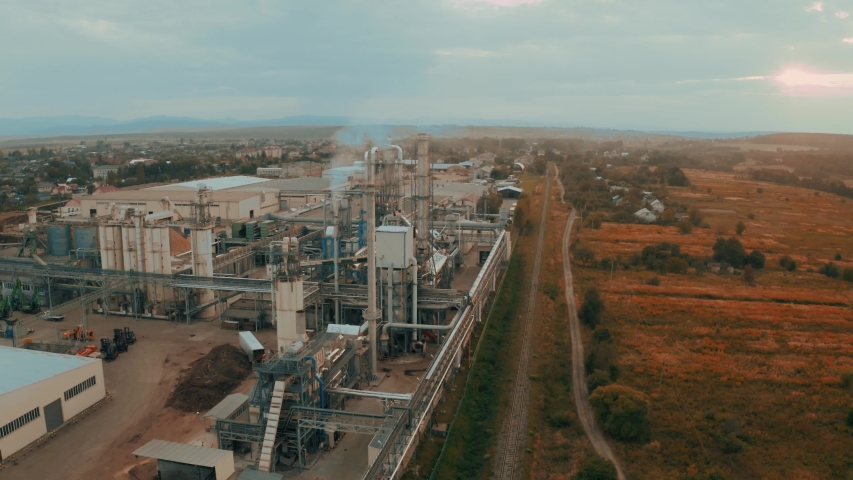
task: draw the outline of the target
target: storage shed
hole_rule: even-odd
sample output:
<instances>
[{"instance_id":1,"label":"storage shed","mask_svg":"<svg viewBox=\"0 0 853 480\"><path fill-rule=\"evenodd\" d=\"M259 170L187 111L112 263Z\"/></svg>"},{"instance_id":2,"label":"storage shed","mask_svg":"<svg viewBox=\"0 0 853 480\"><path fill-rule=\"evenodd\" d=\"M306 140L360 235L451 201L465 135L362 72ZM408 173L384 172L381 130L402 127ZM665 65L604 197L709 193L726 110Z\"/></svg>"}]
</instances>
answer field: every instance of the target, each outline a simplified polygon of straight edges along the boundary
<instances>
[{"instance_id":1,"label":"storage shed","mask_svg":"<svg viewBox=\"0 0 853 480\"><path fill-rule=\"evenodd\" d=\"M153 458L157 460L158 480L226 480L235 473L233 452L155 439L133 452L134 456Z\"/></svg>"},{"instance_id":2,"label":"storage shed","mask_svg":"<svg viewBox=\"0 0 853 480\"><path fill-rule=\"evenodd\" d=\"M0 461L5 461L9 457L45 435L55 430L105 397L105 391L102 360L98 359L7 347L0 347L0 363L3 373L0 383Z\"/></svg>"}]
</instances>

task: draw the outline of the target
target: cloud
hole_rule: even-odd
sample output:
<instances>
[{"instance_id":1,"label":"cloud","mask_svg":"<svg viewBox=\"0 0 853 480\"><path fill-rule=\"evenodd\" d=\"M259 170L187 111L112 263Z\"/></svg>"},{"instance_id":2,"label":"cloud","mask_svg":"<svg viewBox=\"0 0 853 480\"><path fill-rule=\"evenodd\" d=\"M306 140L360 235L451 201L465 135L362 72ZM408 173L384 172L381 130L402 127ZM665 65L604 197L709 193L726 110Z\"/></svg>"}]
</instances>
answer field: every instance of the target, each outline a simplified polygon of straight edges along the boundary
<instances>
[{"instance_id":1,"label":"cloud","mask_svg":"<svg viewBox=\"0 0 853 480\"><path fill-rule=\"evenodd\" d=\"M849 17L850 15L848 12L844 11L840 11L838 12L834 15L840 19L845 19Z\"/></svg>"},{"instance_id":2,"label":"cloud","mask_svg":"<svg viewBox=\"0 0 853 480\"><path fill-rule=\"evenodd\" d=\"M770 77L764 76L749 76L745 77L741 77L735 79L738 81L752 81L765 80Z\"/></svg>"},{"instance_id":3,"label":"cloud","mask_svg":"<svg viewBox=\"0 0 853 480\"><path fill-rule=\"evenodd\" d=\"M850 44L853 44L853 37L848 37L850 38L844 38L842 41L842 42Z\"/></svg>"},{"instance_id":4,"label":"cloud","mask_svg":"<svg viewBox=\"0 0 853 480\"><path fill-rule=\"evenodd\" d=\"M772 77L772 81L782 88L785 93L794 96L844 96L853 95L853 73L830 73L810 71L802 67L789 67Z\"/></svg>"},{"instance_id":5,"label":"cloud","mask_svg":"<svg viewBox=\"0 0 853 480\"><path fill-rule=\"evenodd\" d=\"M505 7L515 7L526 4L535 4L540 3L544 0L459 0L459 3L463 4L472 3L480 3L489 4L494 6Z\"/></svg>"},{"instance_id":6,"label":"cloud","mask_svg":"<svg viewBox=\"0 0 853 480\"><path fill-rule=\"evenodd\" d=\"M482 58L495 57L499 55L497 52L487 50L468 48L450 48L446 49L439 49L434 51L435 55L445 57L476 58Z\"/></svg>"},{"instance_id":7,"label":"cloud","mask_svg":"<svg viewBox=\"0 0 853 480\"><path fill-rule=\"evenodd\" d=\"M813 11L822 12L823 10L823 2L819 1L808 7L806 9L807 12L815 12Z\"/></svg>"}]
</instances>

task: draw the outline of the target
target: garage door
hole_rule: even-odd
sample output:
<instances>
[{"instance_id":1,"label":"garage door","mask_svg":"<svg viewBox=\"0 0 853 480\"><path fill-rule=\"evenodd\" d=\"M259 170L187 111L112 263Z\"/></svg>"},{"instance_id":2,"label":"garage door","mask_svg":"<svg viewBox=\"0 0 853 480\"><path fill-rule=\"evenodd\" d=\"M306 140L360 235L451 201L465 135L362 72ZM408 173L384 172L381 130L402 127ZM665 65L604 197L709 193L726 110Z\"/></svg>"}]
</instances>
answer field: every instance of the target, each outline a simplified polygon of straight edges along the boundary
<instances>
[{"instance_id":1,"label":"garage door","mask_svg":"<svg viewBox=\"0 0 853 480\"><path fill-rule=\"evenodd\" d=\"M48 432L52 431L62 425L64 422L63 414L60 399L58 399L44 407L45 419Z\"/></svg>"}]
</instances>

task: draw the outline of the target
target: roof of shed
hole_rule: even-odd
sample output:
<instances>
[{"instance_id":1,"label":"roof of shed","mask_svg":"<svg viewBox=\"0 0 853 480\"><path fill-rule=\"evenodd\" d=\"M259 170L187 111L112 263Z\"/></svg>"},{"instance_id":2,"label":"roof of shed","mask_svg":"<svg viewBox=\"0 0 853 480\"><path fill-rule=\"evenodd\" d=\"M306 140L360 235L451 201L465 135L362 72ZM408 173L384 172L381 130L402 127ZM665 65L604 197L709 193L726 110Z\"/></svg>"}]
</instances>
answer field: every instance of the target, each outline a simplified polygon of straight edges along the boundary
<instances>
[{"instance_id":1,"label":"roof of shed","mask_svg":"<svg viewBox=\"0 0 853 480\"><path fill-rule=\"evenodd\" d=\"M159 440L155 439L133 452L133 455L146 457L171 462L214 468L230 455L233 459L233 451L222 450Z\"/></svg>"}]
</instances>

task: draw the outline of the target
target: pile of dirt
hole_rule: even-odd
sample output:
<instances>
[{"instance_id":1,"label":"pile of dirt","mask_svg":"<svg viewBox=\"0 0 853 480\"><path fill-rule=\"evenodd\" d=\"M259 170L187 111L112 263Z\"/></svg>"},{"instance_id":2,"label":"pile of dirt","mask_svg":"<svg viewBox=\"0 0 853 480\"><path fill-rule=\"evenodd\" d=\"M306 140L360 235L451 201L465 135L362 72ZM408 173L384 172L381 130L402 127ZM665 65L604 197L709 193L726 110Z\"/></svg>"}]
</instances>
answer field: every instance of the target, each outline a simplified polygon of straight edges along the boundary
<instances>
[{"instance_id":1,"label":"pile of dirt","mask_svg":"<svg viewBox=\"0 0 853 480\"><path fill-rule=\"evenodd\" d=\"M243 351L232 345L225 344L213 348L208 354L192 363L187 371L183 373L171 397L167 402L167 406L186 412L204 412L212 408L218 403L243 381L251 372L251 364Z\"/></svg>"}]
</instances>

